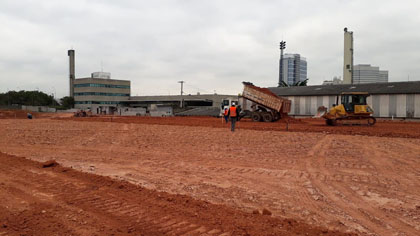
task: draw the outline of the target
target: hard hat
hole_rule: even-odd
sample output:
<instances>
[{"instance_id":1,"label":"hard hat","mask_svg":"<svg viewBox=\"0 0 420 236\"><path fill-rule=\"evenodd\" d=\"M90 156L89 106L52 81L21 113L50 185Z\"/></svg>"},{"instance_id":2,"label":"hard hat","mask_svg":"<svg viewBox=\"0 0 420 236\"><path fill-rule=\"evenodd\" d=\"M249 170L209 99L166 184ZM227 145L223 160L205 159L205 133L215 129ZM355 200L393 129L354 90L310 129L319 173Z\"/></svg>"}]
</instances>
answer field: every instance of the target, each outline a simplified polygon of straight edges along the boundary
<instances>
[{"instance_id":1,"label":"hard hat","mask_svg":"<svg viewBox=\"0 0 420 236\"><path fill-rule=\"evenodd\" d=\"M235 105L235 102L232 102L232 105Z\"/></svg>"}]
</instances>

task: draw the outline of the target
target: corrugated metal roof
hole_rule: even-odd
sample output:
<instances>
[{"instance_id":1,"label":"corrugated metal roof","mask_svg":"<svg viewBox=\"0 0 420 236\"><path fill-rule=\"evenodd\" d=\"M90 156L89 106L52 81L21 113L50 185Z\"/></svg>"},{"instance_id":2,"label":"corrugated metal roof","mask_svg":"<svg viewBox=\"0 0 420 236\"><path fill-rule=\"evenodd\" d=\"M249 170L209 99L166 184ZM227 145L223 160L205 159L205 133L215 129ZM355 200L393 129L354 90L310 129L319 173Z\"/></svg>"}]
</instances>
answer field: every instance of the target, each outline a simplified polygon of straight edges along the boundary
<instances>
[{"instance_id":1,"label":"corrugated metal roof","mask_svg":"<svg viewBox=\"0 0 420 236\"><path fill-rule=\"evenodd\" d=\"M414 81L412 82L401 82L379 83L362 84L330 85L305 86L285 87L270 87L269 89L276 94L280 96L311 96L334 95L338 95L344 92L367 92L371 94L420 94L420 81Z\"/></svg>"}]
</instances>

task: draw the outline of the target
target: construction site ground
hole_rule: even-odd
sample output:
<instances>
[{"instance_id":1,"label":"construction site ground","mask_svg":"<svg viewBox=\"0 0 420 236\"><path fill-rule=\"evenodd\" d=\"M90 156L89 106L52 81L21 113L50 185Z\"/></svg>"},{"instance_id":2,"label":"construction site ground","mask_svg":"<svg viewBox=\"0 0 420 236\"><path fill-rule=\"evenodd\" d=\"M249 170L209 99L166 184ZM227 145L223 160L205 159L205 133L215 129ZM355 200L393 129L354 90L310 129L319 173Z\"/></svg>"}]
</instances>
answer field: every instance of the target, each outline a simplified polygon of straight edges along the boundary
<instances>
[{"instance_id":1,"label":"construction site ground","mask_svg":"<svg viewBox=\"0 0 420 236\"><path fill-rule=\"evenodd\" d=\"M291 119L273 123L259 123L243 120L237 123L238 128L233 134L221 118L177 117L158 118L144 117L103 117L71 118L64 115L42 116L29 120L21 116L3 115L0 123L0 235L335 235L348 234L371 235L420 235L420 122L379 121L375 126L347 126L327 127L321 119ZM59 165L53 162L42 169L42 163L54 159Z\"/></svg>"}]
</instances>

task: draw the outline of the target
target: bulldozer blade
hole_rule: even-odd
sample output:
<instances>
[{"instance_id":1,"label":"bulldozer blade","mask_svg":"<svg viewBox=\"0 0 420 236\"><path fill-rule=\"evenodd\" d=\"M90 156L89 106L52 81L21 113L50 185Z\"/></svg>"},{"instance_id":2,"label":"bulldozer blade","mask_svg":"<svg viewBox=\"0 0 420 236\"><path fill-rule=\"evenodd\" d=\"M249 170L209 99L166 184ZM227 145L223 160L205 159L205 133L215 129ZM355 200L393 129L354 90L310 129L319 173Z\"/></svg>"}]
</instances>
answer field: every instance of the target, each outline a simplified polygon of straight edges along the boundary
<instances>
[{"instance_id":1,"label":"bulldozer blade","mask_svg":"<svg viewBox=\"0 0 420 236\"><path fill-rule=\"evenodd\" d=\"M317 113L314 117L315 118L319 118L326 114L328 110L325 106L320 106L319 108L318 106Z\"/></svg>"}]
</instances>

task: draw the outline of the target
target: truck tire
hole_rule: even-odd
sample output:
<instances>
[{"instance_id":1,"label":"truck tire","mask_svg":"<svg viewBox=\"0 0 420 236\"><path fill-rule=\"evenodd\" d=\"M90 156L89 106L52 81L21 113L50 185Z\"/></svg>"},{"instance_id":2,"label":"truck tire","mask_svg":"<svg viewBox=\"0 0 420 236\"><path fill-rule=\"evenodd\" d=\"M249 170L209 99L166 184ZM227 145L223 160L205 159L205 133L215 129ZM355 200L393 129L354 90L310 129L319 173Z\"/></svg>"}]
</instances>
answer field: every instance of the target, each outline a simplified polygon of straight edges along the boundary
<instances>
[{"instance_id":1,"label":"truck tire","mask_svg":"<svg viewBox=\"0 0 420 236\"><path fill-rule=\"evenodd\" d=\"M266 112L268 113L263 113L262 117L264 122L271 122L273 121L273 117L270 113Z\"/></svg>"},{"instance_id":2,"label":"truck tire","mask_svg":"<svg viewBox=\"0 0 420 236\"><path fill-rule=\"evenodd\" d=\"M275 114L274 112L273 121L276 121L280 119L281 118L281 114L277 112Z\"/></svg>"},{"instance_id":3,"label":"truck tire","mask_svg":"<svg viewBox=\"0 0 420 236\"><path fill-rule=\"evenodd\" d=\"M262 121L261 120L261 115L257 112L253 112L251 116L252 120L256 122Z\"/></svg>"}]
</instances>

